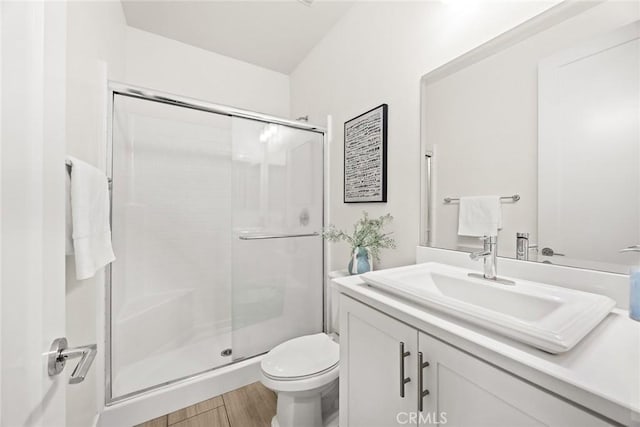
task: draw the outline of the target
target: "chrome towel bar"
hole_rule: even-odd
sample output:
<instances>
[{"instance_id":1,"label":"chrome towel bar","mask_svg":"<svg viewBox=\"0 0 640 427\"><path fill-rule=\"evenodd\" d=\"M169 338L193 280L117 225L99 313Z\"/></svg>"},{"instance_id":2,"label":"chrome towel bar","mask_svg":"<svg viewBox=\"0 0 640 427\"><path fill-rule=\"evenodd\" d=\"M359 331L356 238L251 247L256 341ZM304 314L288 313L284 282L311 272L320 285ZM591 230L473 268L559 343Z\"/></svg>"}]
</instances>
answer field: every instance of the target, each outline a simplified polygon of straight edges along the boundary
<instances>
[{"instance_id":1,"label":"chrome towel bar","mask_svg":"<svg viewBox=\"0 0 640 427\"><path fill-rule=\"evenodd\" d=\"M70 175L72 167L72 163L70 160L66 159L65 162L65 164L67 168L67 171ZM113 178L107 177L107 181L109 186L109 189L111 189L112 179Z\"/></svg>"},{"instance_id":2,"label":"chrome towel bar","mask_svg":"<svg viewBox=\"0 0 640 427\"><path fill-rule=\"evenodd\" d=\"M511 201L516 202L520 200L520 195L516 194L515 194L511 196L503 196L499 198L502 200L507 201ZM448 204L455 201L459 201L461 199L459 198L452 198L446 197L448 198L444 198L444 203Z\"/></svg>"}]
</instances>

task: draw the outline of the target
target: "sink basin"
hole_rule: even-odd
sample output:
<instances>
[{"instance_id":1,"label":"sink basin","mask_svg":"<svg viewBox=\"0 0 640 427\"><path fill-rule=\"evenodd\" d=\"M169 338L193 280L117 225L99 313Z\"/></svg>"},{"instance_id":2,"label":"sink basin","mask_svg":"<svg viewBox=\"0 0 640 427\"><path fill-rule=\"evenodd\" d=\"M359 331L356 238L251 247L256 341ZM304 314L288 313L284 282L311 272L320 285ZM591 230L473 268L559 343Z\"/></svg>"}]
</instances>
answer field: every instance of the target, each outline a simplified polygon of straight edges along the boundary
<instances>
[{"instance_id":1,"label":"sink basin","mask_svg":"<svg viewBox=\"0 0 640 427\"><path fill-rule=\"evenodd\" d=\"M525 280L513 279L514 284L510 285L469 276L470 270L437 263L420 264L366 273L360 276L369 285L433 309L438 310L551 353L561 353L569 350L602 321L615 306L615 302L609 297Z\"/></svg>"}]
</instances>

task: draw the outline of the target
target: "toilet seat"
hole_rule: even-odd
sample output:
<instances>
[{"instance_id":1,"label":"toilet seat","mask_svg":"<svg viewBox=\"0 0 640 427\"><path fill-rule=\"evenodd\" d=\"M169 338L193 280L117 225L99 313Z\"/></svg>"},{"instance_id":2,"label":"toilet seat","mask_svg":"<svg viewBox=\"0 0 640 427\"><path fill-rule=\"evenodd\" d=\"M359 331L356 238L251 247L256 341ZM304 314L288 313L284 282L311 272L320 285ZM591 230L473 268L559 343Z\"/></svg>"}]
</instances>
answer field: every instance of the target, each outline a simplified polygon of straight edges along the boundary
<instances>
[{"instance_id":1,"label":"toilet seat","mask_svg":"<svg viewBox=\"0 0 640 427\"><path fill-rule=\"evenodd\" d=\"M261 361L261 381L263 385L277 393L277 411L271 422L271 427L297 427L303 425L310 427L325 427L337 425L337 411L339 364L339 345L329 336L322 333L292 339L273 348Z\"/></svg>"},{"instance_id":2,"label":"toilet seat","mask_svg":"<svg viewBox=\"0 0 640 427\"><path fill-rule=\"evenodd\" d=\"M316 377L321 376L326 373L329 373L337 367L338 363L337 361L335 364L328 368L319 372L310 374L308 375L292 377L280 377L271 375L267 373L263 370L262 373L264 376L273 380L282 381L294 381L307 379Z\"/></svg>"},{"instance_id":3,"label":"toilet seat","mask_svg":"<svg viewBox=\"0 0 640 427\"><path fill-rule=\"evenodd\" d=\"M323 332L318 334L303 336L285 342L272 349L263 359L261 363L262 372L269 378L282 381L304 379L320 375L330 371L338 365L339 359L339 345Z\"/></svg>"},{"instance_id":4,"label":"toilet seat","mask_svg":"<svg viewBox=\"0 0 640 427\"><path fill-rule=\"evenodd\" d=\"M326 386L339 377L339 345L323 332L293 339L277 346L264 356L261 365L262 382L269 388L278 392L298 392L311 391Z\"/></svg>"}]
</instances>

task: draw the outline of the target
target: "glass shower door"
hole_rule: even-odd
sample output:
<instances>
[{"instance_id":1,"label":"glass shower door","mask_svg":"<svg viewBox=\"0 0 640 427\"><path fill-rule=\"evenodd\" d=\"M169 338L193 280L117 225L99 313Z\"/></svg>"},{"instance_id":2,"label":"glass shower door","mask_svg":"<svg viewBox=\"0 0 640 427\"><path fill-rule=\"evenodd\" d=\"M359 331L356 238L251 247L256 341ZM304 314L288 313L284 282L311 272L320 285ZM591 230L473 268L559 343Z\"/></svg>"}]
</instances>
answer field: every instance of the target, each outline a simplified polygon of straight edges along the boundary
<instances>
[{"instance_id":1,"label":"glass shower door","mask_svg":"<svg viewBox=\"0 0 640 427\"><path fill-rule=\"evenodd\" d=\"M230 117L168 104L120 95L114 95L113 152L112 224L114 249L117 258L111 269L110 328L111 335L110 368L111 399L115 399L217 367L231 362L231 356L222 353L231 347L231 259L232 231L231 192L232 154Z\"/></svg>"},{"instance_id":2,"label":"glass shower door","mask_svg":"<svg viewBox=\"0 0 640 427\"><path fill-rule=\"evenodd\" d=\"M323 220L323 135L316 132L234 117L232 121L232 192L233 196L232 297L233 359L237 360L266 352L279 343L298 336L322 331L323 283L323 244L321 235Z\"/></svg>"},{"instance_id":3,"label":"glass shower door","mask_svg":"<svg viewBox=\"0 0 640 427\"><path fill-rule=\"evenodd\" d=\"M323 309L323 244L321 234L323 221L323 133L242 118L134 96L114 94L112 138L112 239L117 259L112 265L108 287L108 320L107 401L112 402L264 352L293 337L322 331Z\"/></svg>"}]
</instances>

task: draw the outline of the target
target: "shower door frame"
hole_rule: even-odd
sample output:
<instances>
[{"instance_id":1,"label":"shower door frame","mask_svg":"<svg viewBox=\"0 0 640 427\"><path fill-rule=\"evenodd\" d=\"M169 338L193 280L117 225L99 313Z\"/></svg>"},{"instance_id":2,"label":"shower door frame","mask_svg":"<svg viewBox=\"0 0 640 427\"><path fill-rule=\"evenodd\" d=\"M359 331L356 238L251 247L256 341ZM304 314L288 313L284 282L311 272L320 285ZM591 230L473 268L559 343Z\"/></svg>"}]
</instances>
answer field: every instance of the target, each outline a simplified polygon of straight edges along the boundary
<instances>
[{"instance_id":1,"label":"shower door frame","mask_svg":"<svg viewBox=\"0 0 640 427\"><path fill-rule=\"evenodd\" d=\"M326 156L327 152L327 128L305 123L281 118L265 114L223 105L114 81L107 81L106 156L106 173L110 184L113 179L113 128L115 99L116 95L126 96L139 99L217 114L286 126L292 128L314 132L322 135L322 219L321 224L324 229L326 216L325 205L325 199L327 192ZM195 374L165 382L114 398L112 392L112 344L111 312L112 286L111 263L105 268L104 307L104 328L100 328L105 333L102 338L98 332L98 340L104 342L104 406L108 407L134 398L146 393L158 390L165 386L179 382L193 379L219 369L260 356L265 353L258 354L209 369ZM323 239L322 250L322 330L326 332L327 328L326 307L326 279L327 275L326 256L326 243ZM111 184L109 188L110 206L110 224L112 224L112 191Z\"/></svg>"}]
</instances>

